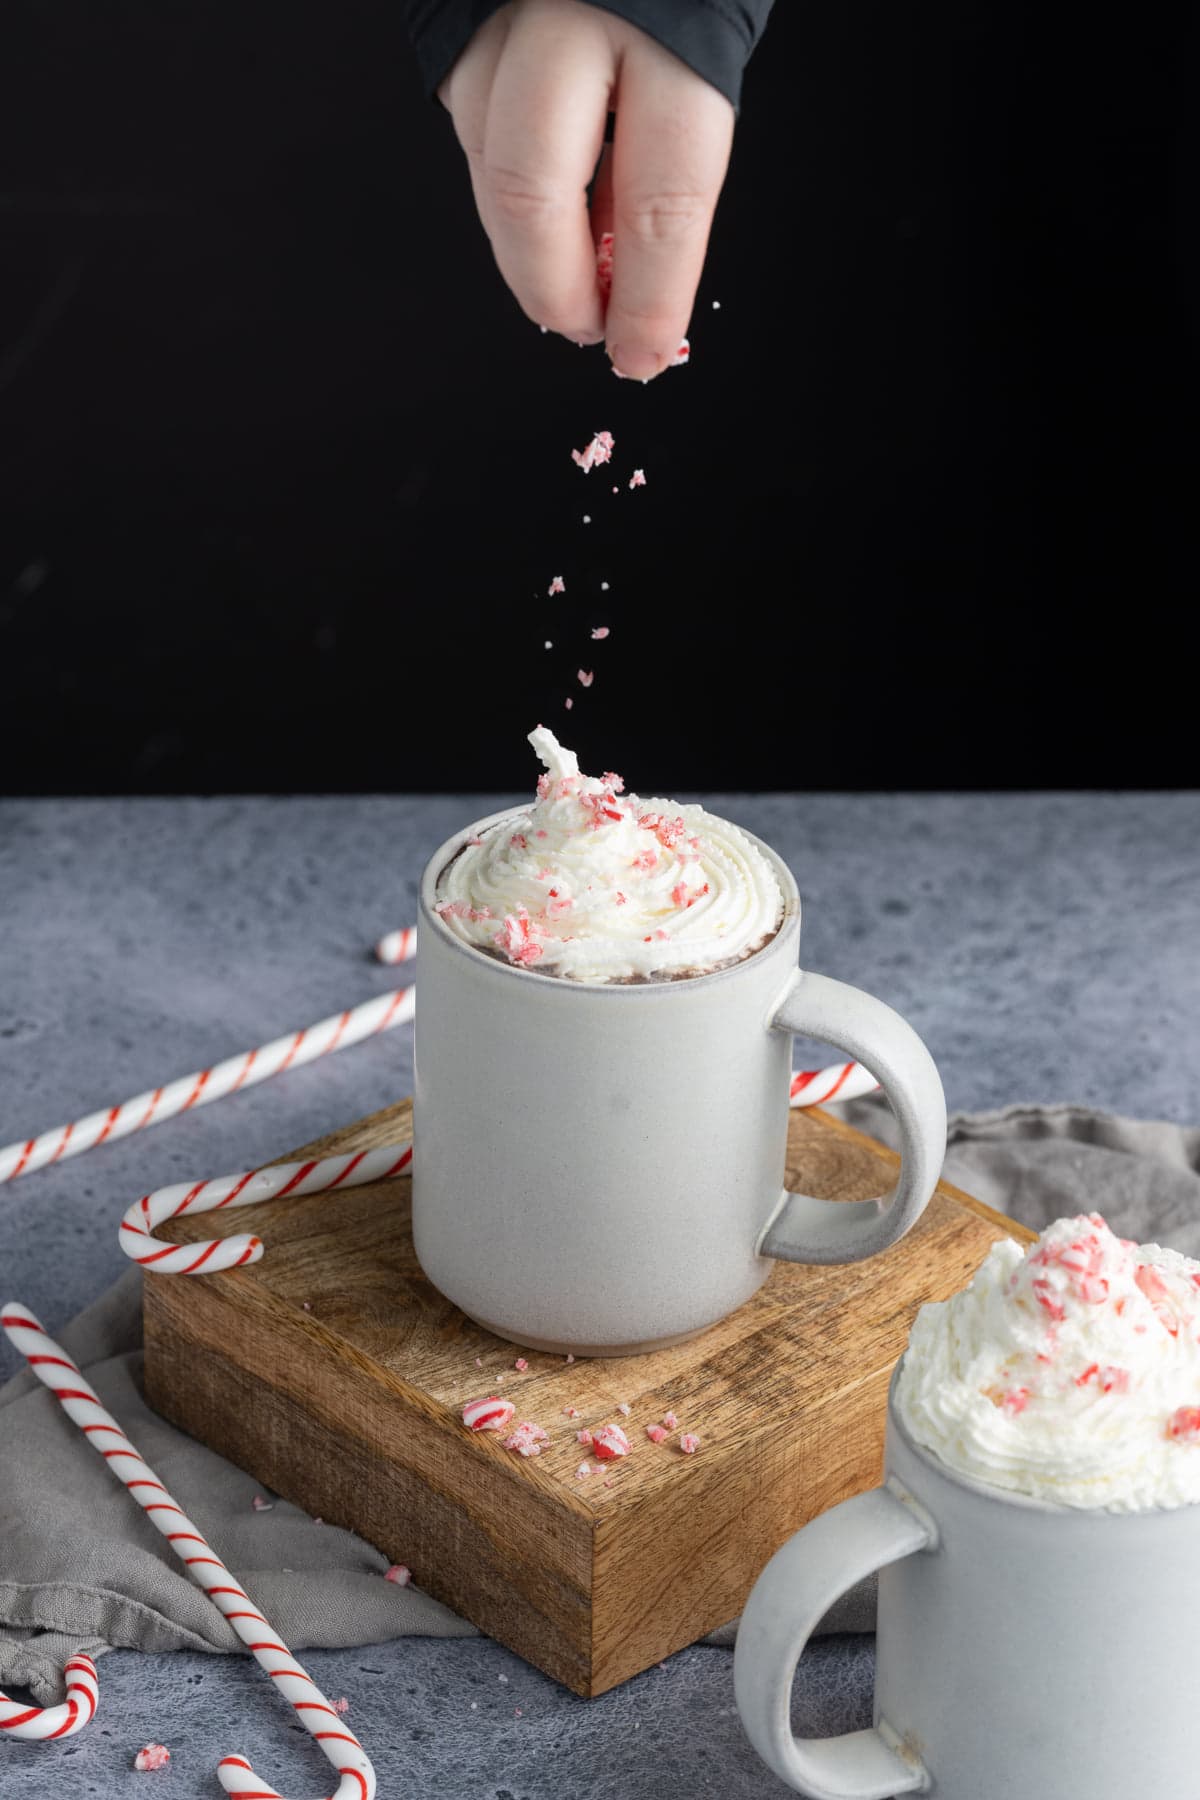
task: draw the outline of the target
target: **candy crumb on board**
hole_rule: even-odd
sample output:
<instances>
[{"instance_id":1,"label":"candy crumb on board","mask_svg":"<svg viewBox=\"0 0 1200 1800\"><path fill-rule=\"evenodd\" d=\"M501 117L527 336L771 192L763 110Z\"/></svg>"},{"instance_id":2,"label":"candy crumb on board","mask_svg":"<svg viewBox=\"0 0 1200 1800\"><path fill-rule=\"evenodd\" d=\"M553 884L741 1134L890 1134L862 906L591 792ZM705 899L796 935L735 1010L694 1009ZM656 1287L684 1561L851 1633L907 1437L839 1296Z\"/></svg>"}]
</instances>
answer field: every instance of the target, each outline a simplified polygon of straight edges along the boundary
<instances>
[{"instance_id":1,"label":"candy crumb on board","mask_svg":"<svg viewBox=\"0 0 1200 1800\"><path fill-rule=\"evenodd\" d=\"M412 1579L411 1572L407 1565L399 1564L392 1564L385 1572L384 1579L402 1587L409 1585Z\"/></svg>"},{"instance_id":2,"label":"candy crumb on board","mask_svg":"<svg viewBox=\"0 0 1200 1800\"><path fill-rule=\"evenodd\" d=\"M508 1437L503 1440L504 1448L524 1457L540 1456L542 1445L548 1441L548 1434L542 1427L531 1421L526 1420L518 1423Z\"/></svg>"},{"instance_id":3,"label":"candy crumb on board","mask_svg":"<svg viewBox=\"0 0 1200 1800\"><path fill-rule=\"evenodd\" d=\"M592 1472L591 1468L588 1462L584 1461L577 1468L575 1472L575 1479L581 1479L588 1477Z\"/></svg>"},{"instance_id":4,"label":"candy crumb on board","mask_svg":"<svg viewBox=\"0 0 1200 1800\"><path fill-rule=\"evenodd\" d=\"M632 1409L630 1403L620 1403L617 1409L623 1416L629 1416Z\"/></svg>"},{"instance_id":5,"label":"candy crumb on board","mask_svg":"<svg viewBox=\"0 0 1200 1800\"><path fill-rule=\"evenodd\" d=\"M141 1772L153 1771L166 1767L170 1760L170 1752L163 1744L147 1744L135 1754L134 1768Z\"/></svg>"},{"instance_id":6,"label":"candy crumb on board","mask_svg":"<svg viewBox=\"0 0 1200 1800\"><path fill-rule=\"evenodd\" d=\"M681 1451L687 1455L693 1455L700 1447L701 1441L695 1434L685 1433L680 1436L679 1446Z\"/></svg>"},{"instance_id":7,"label":"candy crumb on board","mask_svg":"<svg viewBox=\"0 0 1200 1800\"><path fill-rule=\"evenodd\" d=\"M600 1460L607 1461L628 1456L631 1447L628 1439L622 1428L613 1422L602 1426L592 1433L592 1447L594 1455Z\"/></svg>"},{"instance_id":8,"label":"candy crumb on board","mask_svg":"<svg viewBox=\"0 0 1200 1800\"><path fill-rule=\"evenodd\" d=\"M506 1428L515 1414L515 1403L492 1396L488 1396L467 1402L462 1409L463 1423L473 1431L500 1431Z\"/></svg>"},{"instance_id":9,"label":"candy crumb on board","mask_svg":"<svg viewBox=\"0 0 1200 1800\"><path fill-rule=\"evenodd\" d=\"M652 1424L645 1427L647 1437L654 1443L661 1443L670 1435L664 1426L657 1424Z\"/></svg>"},{"instance_id":10,"label":"candy crumb on board","mask_svg":"<svg viewBox=\"0 0 1200 1800\"><path fill-rule=\"evenodd\" d=\"M593 1435L590 1430L585 1428L576 1431L576 1441L582 1445L591 1446L593 1439Z\"/></svg>"},{"instance_id":11,"label":"candy crumb on board","mask_svg":"<svg viewBox=\"0 0 1200 1800\"><path fill-rule=\"evenodd\" d=\"M262 1496L257 1494L253 1496L251 1504L254 1510L260 1512L272 1509L272 1503L268 1501Z\"/></svg>"},{"instance_id":12,"label":"candy crumb on board","mask_svg":"<svg viewBox=\"0 0 1200 1800\"><path fill-rule=\"evenodd\" d=\"M678 1427L678 1420L676 1415L672 1410L662 1414L661 1423L668 1431L675 1431Z\"/></svg>"},{"instance_id":13,"label":"candy crumb on board","mask_svg":"<svg viewBox=\"0 0 1200 1800\"><path fill-rule=\"evenodd\" d=\"M528 1369L528 1360L522 1357L518 1357L514 1364L514 1368L518 1371L523 1372Z\"/></svg>"},{"instance_id":14,"label":"candy crumb on board","mask_svg":"<svg viewBox=\"0 0 1200 1800\"><path fill-rule=\"evenodd\" d=\"M565 1360L567 1364L575 1363L575 1357L573 1353L567 1353Z\"/></svg>"}]
</instances>

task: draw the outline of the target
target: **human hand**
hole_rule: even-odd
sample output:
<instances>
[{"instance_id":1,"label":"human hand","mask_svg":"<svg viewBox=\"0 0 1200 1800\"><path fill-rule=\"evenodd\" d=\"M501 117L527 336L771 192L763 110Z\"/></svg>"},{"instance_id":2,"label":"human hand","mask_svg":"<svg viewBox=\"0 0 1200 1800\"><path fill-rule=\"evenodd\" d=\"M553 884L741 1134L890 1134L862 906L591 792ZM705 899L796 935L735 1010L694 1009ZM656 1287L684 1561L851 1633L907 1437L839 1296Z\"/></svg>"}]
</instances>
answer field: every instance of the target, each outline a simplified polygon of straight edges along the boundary
<instances>
[{"instance_id":1,"label":"human hand","mask_svg":"<svg viewBox=\"0 0 1200 1800\"><path fill-rule=\"evenodd\" d=\"M505 280L529 318L580 343L604 342L619 373L647 379L671 363L688 325L715 207L729 160L734 118L731 102L670 52L633 25L584 0L509 0L480 27L438 90L467 157L478 212ZM607 303L597 279L596 244L609 229L615 234L612 288ZM603 144L608 112L616 113L614 143ZM595 178L590 212L586 189Z\"/></svg>"}]
</instances>

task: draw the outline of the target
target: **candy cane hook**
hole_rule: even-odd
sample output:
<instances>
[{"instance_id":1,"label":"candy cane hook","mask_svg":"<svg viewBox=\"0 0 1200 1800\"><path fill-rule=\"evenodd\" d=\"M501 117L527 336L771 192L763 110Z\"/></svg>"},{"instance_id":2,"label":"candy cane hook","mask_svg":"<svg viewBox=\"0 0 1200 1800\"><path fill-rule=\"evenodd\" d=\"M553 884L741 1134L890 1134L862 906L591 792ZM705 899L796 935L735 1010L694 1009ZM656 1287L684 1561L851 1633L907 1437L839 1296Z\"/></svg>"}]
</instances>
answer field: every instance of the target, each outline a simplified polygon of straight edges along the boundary
<instances>
[{"instance_id":1,"label":"candy cane hook","mask_svg":"<svg viewBox=\"0 0 1200 1800\"><path fill-rule=\"evenodd\" d=\"M0 1327L131 1494L185 1566L191 1579L205 1592L288 1701L341 1778L333 1800L374 1800L377 1779L368 1755L325 1696L294 1658L194 1525L145 1462L75 1364L46 1332L29 1309L13 1302L0 1309ZM243 1800L283 1800L276 1790L265 1785L242 1755L224 1757L216 1771L226 1792ZM95 1671L88 1658L78 1658L92 1671L92 1711L95 1703ZM67 1706L74 1704L69 1690Z\"/></svg>"},{"instance_id":2,"label":"candy cane hook","mask_svg":"<svg viewBox=\"0 0 1200 1800\"><path fill-rule=\"evenodd\" d=\"M43 1741L71 1736L91 1720L98 1703L98 1685L95 1664L87 1654L78 1653L65 1663L66 1699L62 1704L47 1708L27 1707L0 1692L0 1736L6 1735L19 1739Z\"/></svg>"},{"instance_id":3,"label":"candy cane hook","mask_svg":"<svg viewBox=\"0 0 1200 1800\"><path fill-rule=\"evenodd\" d=\"M173 1245L152 1238L155 1227L174 1217L230 1207L245 1207L288 1195L306 1195L394 1178L408 1168L413 1157L411 1140L364 1151L300 1163L283 1164L193 1183L178 1183L159 1189L131 1205L122 1219L117 1238L126 1254L136 1263L162 1274L214 1273L257 1262L263 1255L262 1240L246 1233L200 1243Z\"/></svg>"}]
</instances>

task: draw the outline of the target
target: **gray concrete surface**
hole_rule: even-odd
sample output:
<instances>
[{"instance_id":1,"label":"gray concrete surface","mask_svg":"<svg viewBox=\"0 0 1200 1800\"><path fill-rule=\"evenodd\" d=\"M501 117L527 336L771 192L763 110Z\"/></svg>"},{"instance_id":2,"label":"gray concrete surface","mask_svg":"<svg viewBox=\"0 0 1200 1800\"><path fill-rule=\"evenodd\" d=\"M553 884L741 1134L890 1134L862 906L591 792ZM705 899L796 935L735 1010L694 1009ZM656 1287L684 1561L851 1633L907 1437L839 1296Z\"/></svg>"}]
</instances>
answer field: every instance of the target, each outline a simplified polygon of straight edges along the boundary
<instances>
[{"instance_id":1,"label":"gray concrete surface","mask_svg":"<svg viewBox=\"0 0 1200 1800\"><path fill-rule=\"evenodd\" d=\"M1194 795L802 796L712 797L709 803L770 839L793 866L805 898L804 963L869 988L904 1012L925 1036L942 1070L951 1109L981 1109L1021 1100L1067 1100L1188 1123L1200 1114L1200 798ZM494 797L0 802L0 1143L41 1130L353 1004L403 978L372 963L369 946L387 928L412 920L415 885L425 856L464 819L504 803ZM580 1702L491 1642L407 1640L367 1650L315 1653L306 1659L328 1692L345 1695L380 1772L380 1794L492 1800L738 1800L784 1793L749 1752L733 1712L730 1653L697 1646L596 1703ZM27 1301L54 1330L121 1271L115 1224L130 1199L165 1182L249 1167L409 1091L410 1027L0 1190L0 1297ZM27 1800L140 1792L131 1754L149 1738L173 1747L171 1772L144 1778L181 1800L219 1792L212 1769L221 1753L243 1749L266 1778L291 1795L328 1793L324 1767L251 1664L238 1659L120 1654L103 1659L101 1717L87 1732L56 1746L0 1745L0 1797ZM871 1640L847 1637L820 1645L806 1662L795 1700L798 1728L840 1731L870 1720Z\"/></svg>"}]
</instances>

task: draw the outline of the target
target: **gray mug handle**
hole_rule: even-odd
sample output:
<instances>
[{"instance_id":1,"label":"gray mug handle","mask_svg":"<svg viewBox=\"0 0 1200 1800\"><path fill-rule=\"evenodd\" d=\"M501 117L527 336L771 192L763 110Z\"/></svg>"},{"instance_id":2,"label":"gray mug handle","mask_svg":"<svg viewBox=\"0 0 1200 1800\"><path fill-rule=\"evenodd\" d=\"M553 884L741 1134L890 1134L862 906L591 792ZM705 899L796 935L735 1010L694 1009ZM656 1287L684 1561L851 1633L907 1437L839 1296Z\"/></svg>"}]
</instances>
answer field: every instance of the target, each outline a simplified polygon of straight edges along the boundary
<instances>
[{"instance_id":1,"label":"gray mug handle","mask_svg":"<svg viewBox=\"0 0 1200 1800\"><path fill-rule=\"evenodd\" d=\"M895 1190L880 1199L858 1202L829 1201L786 1191L755 1246L760 1255L809 1264L848 1262L876 1255L897 1241L918 1220L937 1184L946 1148L945 1092L931 1055L912 1027L886 1004L854 987L825 976L799 970L769 1023L771 1029L809 1036L834 1045L872 1071L893 1111L899 1128L901 1163Z\"/></svg>"},{"instance_id":2,"label":"gray mug handle","mask_svg":"<svg viewBox=\"0 0 1200 1800\"><path fill-rule=\"evenodd\" d=\"M880 1800L930 1789L930 1774L882 1720L876 1728L826 1738L796 1739L790 1727L790 1698L797 1664L816 1625L835 1600L862 1578L915 1552L937 1547L936 1526L921 1509L886 1485L835 1506L795 1534L764 1567L747 1602L738 1627L734 1665L735 1698L742 1723L758 1755L788 1785L811 1800Z\"/></svg>"}]
</instances>

